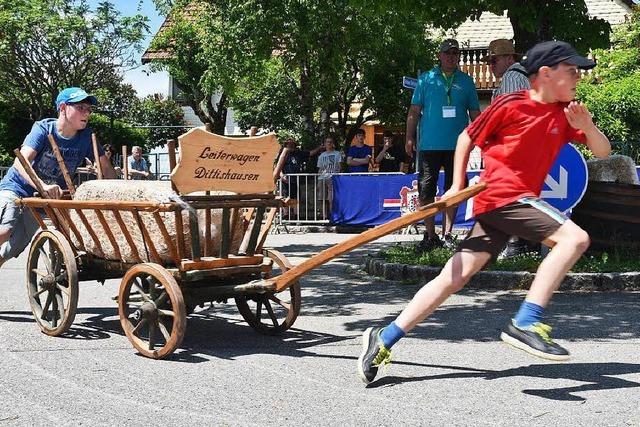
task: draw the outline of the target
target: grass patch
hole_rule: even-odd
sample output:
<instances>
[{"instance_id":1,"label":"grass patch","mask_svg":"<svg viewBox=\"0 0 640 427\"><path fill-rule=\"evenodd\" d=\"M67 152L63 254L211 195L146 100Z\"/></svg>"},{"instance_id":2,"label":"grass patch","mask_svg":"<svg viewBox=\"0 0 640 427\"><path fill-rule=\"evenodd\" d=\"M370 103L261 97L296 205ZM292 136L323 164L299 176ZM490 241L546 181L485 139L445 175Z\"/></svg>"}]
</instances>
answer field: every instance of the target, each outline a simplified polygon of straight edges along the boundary
<instances>
[{"instance_id":1,"label":"grass patch","mask_svg":"<svg viewBox=\"0 0 640 427\"><path fill-rule=\"evenodd\" d=\"M599 255L589 254L582 256L570 271L578 273L640 272L640 258L637 253L617 253L611 254L603 253ZM443 267L448 260L453 254L453 250L439 248L419 255L415 253L416 244L397 244L381 252L387 262L415 265L421 265L437 267ZM487 266L486 270L501 271L522 271L535 272L543 258L537 253L528 253L511 258L499 260Z\"/></svg>"}]
</instances>

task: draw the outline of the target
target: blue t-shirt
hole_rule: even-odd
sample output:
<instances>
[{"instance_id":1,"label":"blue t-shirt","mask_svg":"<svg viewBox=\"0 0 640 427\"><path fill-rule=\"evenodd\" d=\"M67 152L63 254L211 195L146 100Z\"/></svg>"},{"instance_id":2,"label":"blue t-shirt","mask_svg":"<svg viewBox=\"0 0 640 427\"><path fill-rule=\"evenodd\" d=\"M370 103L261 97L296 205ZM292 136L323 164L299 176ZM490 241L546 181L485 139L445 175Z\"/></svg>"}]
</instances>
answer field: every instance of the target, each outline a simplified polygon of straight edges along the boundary
<instances>
[{"instance_id":1,"label":"blue t-shirt","mask_svg":"<svg viewBox=\"0 0 640 427\"><path fill-rule=\"evenodd\" d=\"M65 138L58 133L56 125L56 119L52 118L35 122L30 132L22 144L35 150L37 154L32 165L38 177L48 184L57 184L65 190L66 184L48 138L48 134L53 134L70 175L75 174L76 168L84 164L85 158L95 161L94 159L91 136L93 130L86 128L80 131L72 138ZM20 197L31 197L36 189L30 186L18 171L12 166L0 183L0 189L12 191ZM104 154L102 147L98 145L99 156Z\"/></svg>"},{"instance_id":2,"label":"blue t-shirt","mask_svg":"<svg viewBox=\"0 0 640 427\"><path fill-rule=\"evenodd\" d=\"M422 114L419 125L419 134L418 147L419 151L432 150L455 150L457 139L460 133L465 129L469 122L468 111L480 109L476 88L472 78L467 74L459 70L454 71L453 80L449 79L451 88L449 97L447 93L448 84L439 66L437 66L420 76L410 104L422 106ZM451 110L443 111L443 107L455 107L455 117L450 117L453 115Z\"/></svg>"},{"instance_id":3,"label":"blue t-shirt","mask_svg":"<svg viewBox=\"0 0 640 427\"><path fill-rule=\"evenodd\" d=\"M134 158L132 154L128 159L129 170L135 170L143 172L148 172L149 170L146 160L142 156L137 162ZM147 179L140 175L134 174L130 176L132 180L142 180Z\"/></svg>"},{"instance_id":4,"label":"blue t-shirt","mask_svg":"<svg viewBox=\"0 0 640 427\"><path fill-rule=\"evenodd\" d=\"M370 146L364 145L362 147L352 146L349 148L347 156L356 159L363 159L367 157L372 155L372 151ZM365 165L349 166L349 172L368 172L368 164L363 164Z\"/></svg>"}]
</instances>

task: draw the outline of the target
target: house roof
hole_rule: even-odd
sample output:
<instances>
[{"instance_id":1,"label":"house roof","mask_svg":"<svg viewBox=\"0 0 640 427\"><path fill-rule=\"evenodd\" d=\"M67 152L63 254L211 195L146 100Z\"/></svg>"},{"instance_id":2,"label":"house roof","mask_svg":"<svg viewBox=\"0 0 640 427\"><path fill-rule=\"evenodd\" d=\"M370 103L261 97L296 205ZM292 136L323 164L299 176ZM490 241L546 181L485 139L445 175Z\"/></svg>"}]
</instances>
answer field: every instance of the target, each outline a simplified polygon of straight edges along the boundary
<instances>
[{"instance_id":1,"label":"house roof","mask_svg":"<svg viewBox=\"0 0 640 427\"><path fill-rule=\"evenodd\" d=\"M478 20L467 19L461 26L454 30L447 31L447 36L454 37L459 41L462 46L473 49L483 48L487 48L490 42L495 39L502 38L512 39L514 36L513 29L509 20L505 12L502 16L491 13L484 12ZM585 0L590 16L597 17L608 21L611 25L615 25L623 23L630 12L631 8L634 4L634 0Z\"/></svg>"},{"instance_id":2,"label":"house roof","mask_svg":"<svg viewBox=\"0 0 640 427\"><path fill-rule=\"evenodd\" d=\"M171 52L167 49L155 50L150 47L143 53L141 61L143 65L155 60L162 59L167 59L171 58ZM195 19L196 13L200 6L195 3L190 3L183 9L183 16L189 20ZM170 15L167 16L154 37L157 37L169 28L171 27L173 20Z\"/></svg>"}]
</instances>

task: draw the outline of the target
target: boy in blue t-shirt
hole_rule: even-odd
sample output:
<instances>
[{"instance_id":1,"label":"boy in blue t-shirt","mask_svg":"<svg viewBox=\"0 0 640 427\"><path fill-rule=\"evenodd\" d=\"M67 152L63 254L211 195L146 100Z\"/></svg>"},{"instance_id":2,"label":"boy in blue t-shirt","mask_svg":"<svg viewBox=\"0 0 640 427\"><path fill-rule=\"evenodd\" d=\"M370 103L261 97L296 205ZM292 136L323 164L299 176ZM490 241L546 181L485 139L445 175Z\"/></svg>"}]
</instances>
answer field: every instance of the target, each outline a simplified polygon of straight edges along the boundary
<instances>
[{"instance_id":1,"label":"boy in blue t-shirt","mask_svg":"<svg viewBox=\"0 0 640 427\"><path fill-rule=\"evenodd\" d=\"M372 154L371 147L365 145L364 143L365 131L362 129L358 129L355 134L355 141L356 145L350 147L347 154L347 163L349 172L368 172Z\"/></svg>"},{"instance_id":2,"label":"boy in blue t-shirt","mask_svg":"<svg viewBox=\"0 0 640 427\"><path fill-rule=\"evenodd\" d=\"M20 150L22 155L31 163L44 190L43 197L59 199L66 184L48 138L49 133L53 135L69 173L74 174L77 168L83 164L86 158L95 161L93 152L91 136L92 132L87 125L93 106L98 104L96 97L86 93L83 89L73 87L62 90L56 98L56 106L59 113L57 119L51 118L35 122L30 132L26 137ZM38 224L29 210L15 204L16 198L31 197L36 190L35 185L17 159L0 183L0 265L10 258L17 257L26 247L38 228ZM115 178L115 171L99 145L100 162L105 178Z\"/></svg>"}]
</instances>

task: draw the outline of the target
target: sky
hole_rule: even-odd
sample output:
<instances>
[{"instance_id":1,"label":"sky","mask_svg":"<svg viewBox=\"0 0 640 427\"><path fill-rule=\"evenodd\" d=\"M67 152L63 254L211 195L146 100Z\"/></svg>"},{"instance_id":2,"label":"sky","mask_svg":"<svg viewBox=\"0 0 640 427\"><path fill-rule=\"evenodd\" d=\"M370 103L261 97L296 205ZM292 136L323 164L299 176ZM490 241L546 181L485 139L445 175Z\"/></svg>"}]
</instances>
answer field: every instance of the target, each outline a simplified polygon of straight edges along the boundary
<instances>
[{"instance_id":1,"label":"sky","mask_svg":"<svg viewBox=\"0 0 640 427\"><path fill-rule=\"evenodd\" d=\"M151 73L148 66L141 66L135 69L125 72L124 77L125 82L131 84L136 89L138 96L143 97L150 94L161 93L167 96L169 81L167 72ZM140 13L148 17L149 21L150 32L143 44L144 50L148 47L153 37L163 22L165 17L159 16L152 0L142 0L140 12L138 12L138 1L134 0L110 0L116 7L120 11L123 16L131 16ZM99 0L90 0L89 4L93 7L99 3ZM143 52L137 55L139 63Z\"/></svg>"}]
</instances>

